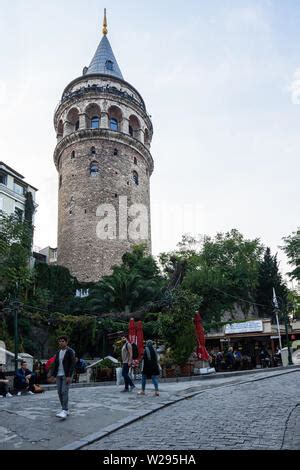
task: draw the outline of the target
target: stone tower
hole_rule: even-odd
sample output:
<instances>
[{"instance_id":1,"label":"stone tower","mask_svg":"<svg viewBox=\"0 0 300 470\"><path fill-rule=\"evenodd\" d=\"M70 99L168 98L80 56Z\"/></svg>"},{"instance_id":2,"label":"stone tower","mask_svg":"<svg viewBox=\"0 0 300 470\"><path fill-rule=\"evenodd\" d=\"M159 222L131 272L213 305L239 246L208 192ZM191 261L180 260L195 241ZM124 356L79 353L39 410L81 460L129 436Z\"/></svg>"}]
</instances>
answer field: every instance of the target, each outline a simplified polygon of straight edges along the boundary
<instances>
[{"instance_id":1,"label":"stone tower","mask_svg":"<svg viewBox=\"0 0 300 470\"><path fill-rule=\"evenodd\" d=\"M81 282L98 281L102 276L111 272L111 267L121 262L122 255L131 249L134 244L145 243L149 252L151 251L150 198L150 179L153 169L153 161L150 151L150 144L153 132L151 120L142 97L134 87L124 80L107 37L107 25L105 12L103 24L103 36L89 67L85 67L81 76L73 80L65 89L54 116L54 124L57 136L57 143L54 153L54 160L59 175L58 220L58 247L57 260L58 264L67 267Z\"/></svg>"}]
</instances>

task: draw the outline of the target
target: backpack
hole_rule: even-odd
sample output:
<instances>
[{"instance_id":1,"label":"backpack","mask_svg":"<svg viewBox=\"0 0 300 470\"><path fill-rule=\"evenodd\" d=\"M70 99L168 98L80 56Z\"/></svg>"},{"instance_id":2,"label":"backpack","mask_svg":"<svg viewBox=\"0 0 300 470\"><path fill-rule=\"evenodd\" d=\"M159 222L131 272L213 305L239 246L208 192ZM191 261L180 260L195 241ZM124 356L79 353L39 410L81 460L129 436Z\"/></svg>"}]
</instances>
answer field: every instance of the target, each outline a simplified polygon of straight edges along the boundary
<instances>
[{"instance_id":1,"label":"backpack","mask_svg":"<svg viewBox=\"0 0 300 470\"><path fill-rule=\"evenodd\" d=\"M137 345L134 343L131 344L132 348L132 359L134 360L138 359L139 354L138 351Z\"/></svg>"}]
</instances>

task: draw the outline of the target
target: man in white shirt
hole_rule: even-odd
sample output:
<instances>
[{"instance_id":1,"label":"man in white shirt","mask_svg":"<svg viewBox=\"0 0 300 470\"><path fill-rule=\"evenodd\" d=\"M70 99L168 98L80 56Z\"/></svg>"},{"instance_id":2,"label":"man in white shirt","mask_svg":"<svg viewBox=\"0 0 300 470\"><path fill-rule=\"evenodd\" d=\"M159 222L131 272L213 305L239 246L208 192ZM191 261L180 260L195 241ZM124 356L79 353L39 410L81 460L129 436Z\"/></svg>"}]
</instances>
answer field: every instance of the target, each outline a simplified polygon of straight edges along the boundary
<instances>
[{"instance_id":1,"label":"man in white shirt","mask_svg":"<svg viewBox=\"0 0 300 470\"><path fill-rule=\"evenodd\" d=\"M58 338L59 348L60 348L56 355L54 366L53 376L56 377L58 395L61 403L62 409L56 416L60 418L65 419L69 415L68 404L69 385L70 385L74 371L75 363L75 354L74 350L68 347L68 337L64 335Z\"/></svg>"}]
</instances>

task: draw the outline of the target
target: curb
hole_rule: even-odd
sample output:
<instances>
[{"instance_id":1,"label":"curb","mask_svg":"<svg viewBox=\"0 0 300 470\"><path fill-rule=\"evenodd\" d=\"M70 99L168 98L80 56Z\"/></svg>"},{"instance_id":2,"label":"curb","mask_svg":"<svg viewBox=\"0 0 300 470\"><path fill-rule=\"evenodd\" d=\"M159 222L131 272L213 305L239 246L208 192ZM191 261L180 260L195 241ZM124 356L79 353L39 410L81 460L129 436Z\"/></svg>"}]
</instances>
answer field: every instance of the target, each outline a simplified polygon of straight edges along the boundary
<instances>
[{"instance_id":1,"label":"curb","mask_svg":"<svg viewBox=\"0 0 300 470\"><path fill-rule=\"evenodd\" d=\"M90 434L85 437L57 449L61 451L70 450L79 450L86 446L98 441L107 436L145 417L171 405L187 399L189 399L206 392L215 387L211 387L204 390L199 391L186 394L184 397L174 399L162 404L156 405L150 410L145 412L141 411L136 413L135 416L130 416L122 419L117 422L106 427L101 431ZM240 385L279 376L286 375L283 372L274 374L270 377L259 377L249 380L242 381L237 385ZM300 367L293 368L292 365L286 373L287 374L295 372L300 369ZM236 383L226 384L219 385L219 388L236 386ZM282 368L287 370L287 367Z\"/></svg>"}]
</instances>

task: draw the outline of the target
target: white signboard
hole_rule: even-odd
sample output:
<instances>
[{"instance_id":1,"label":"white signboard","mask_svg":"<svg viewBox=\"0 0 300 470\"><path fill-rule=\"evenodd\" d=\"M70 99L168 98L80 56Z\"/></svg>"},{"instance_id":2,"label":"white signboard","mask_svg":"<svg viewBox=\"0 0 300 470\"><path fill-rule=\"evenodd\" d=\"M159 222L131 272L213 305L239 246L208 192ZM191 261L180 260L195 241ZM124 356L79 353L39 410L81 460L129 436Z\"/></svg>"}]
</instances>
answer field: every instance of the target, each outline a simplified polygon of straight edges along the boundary
<instances>
[{"instance_id":1,"label":"white signboard","mask_svg":"<svg viewBox=\"0 0 300 470\"><path fill-rule=\"evenodd\" d=\"M250 321L246 322L238 323L227 324L225 327L225 334L245 333L248 332L262 332L263 330L263 325L262 320L256 320L254 321Z\"/></svg>"}]
</instances>

